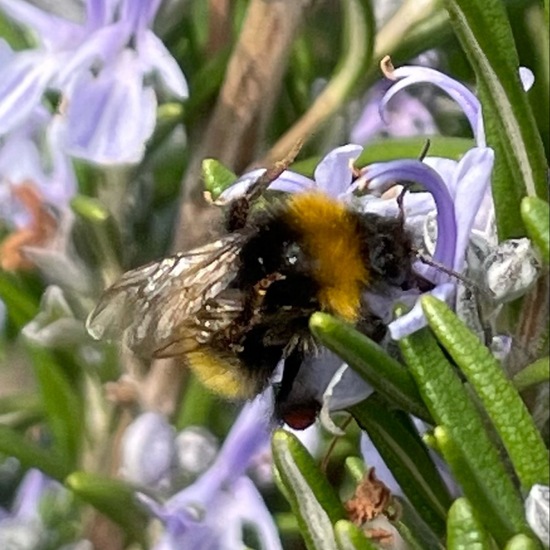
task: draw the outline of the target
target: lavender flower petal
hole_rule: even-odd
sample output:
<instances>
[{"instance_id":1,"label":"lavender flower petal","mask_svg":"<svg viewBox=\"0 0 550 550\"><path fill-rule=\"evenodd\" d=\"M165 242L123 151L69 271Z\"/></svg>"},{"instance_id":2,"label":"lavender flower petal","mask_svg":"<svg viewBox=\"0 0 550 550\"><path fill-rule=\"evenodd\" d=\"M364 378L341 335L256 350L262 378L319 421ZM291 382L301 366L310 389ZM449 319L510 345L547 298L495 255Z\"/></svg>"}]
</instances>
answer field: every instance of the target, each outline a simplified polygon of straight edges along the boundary
<instances>
[{"instance_id":1,"label":"lavender flower petal","mask_svg":"<svg viewBox=\"0 0 550 550\"><path fill-rule=\"evenodd\" d=\"M328 153L320 162L316 168L314 174L314 179L318 189L333 197L337 197L347 191L352 181L352 174L351 165L359 156L364 148L361 145L349 144L337 148Z\"/></svg>"},{"instance_id":2,"label":"lavender flower petal","mask_svg":"<svg viewBox=\"0 0 550 550\"><path fill-rule=\"evenodd\" d=\"M365 105L357 121L351 130L350 135L353 143L365 143L381 134L388 134L392 136L430 135L437 132L437 127L431 114L421 101L407 93L400 94L398 100L393 101L390 109L388 104L385 114L385 120L382 119L379 108L380 101L392 83L387 81L380 81L371 88L365 100Z\"/></svg>"},{"instance_id":3,"label":"lavender flower petal","mask_svg":"<svg viewBox=\"0 0 550 550\"><path fill-rule=\"evenodd\" d=\"M269 439L272 409L272 400L269 392L263 393L253 401L246 404L233 426L214 463L202 477L166 502L166 509L173 511L188 509L190 505L196 506L198 503L204 510L222 486L229 485L241 476L249 465L251 459L255 453L262 449Z\"/></svg>"},{"instance_id":4,"label":"lavender flower petal","mask_svg":"<svg viewBox=\"0 0 550 550\"><path fill-rule=\"evenodd\" d=\"M141 61L143 64L145 72L150 72L157 76L166 91L176 97L182 99L188 97L189 93L187 82L179 66L175 60L159 38L151 32L146 31L140 39L138 45L138 49Z\"/></svg>"},{"instance_id":5,"label":"lavender flower petal","mask_svg":"<svg viewBox=\"0 0 550 550\"><path fill-rule=\"evenodd\" d=\"M74 90L67 114L66 143L67 150L71 155L102 164L117 163L136 163L142 158L146 142L153 132L155 121L156 98L152 88L143 87L142 75L137 68L138 61L133 52L127 50L119 58L117 63L106 68L95 78L80 81Z\"/></svg>"},{"instance_id":6,"label":"lavender flower petal","mask_svg":"<svg viewBox=\"0 0 550 550\"><path fill-rule=\"evenodd\" d=\"M12 510L13 514L19 519L27 520L32 519L37 519L40 517L39 510L39 503L45 492L53 484L52 480L48 478L40 471L36 469L30 469L25 475L17 491L17 495Z\"/></svg>"},{"instance_id":7,"label":"lavender flower petal","mask_svg":"<svg viewBox=\"0 0 550 550\"><path fill-rule=\"evenodd\" d=\"M144 2L136 2L133 0L121 0L120 6L121 12L121 19L128 21L132 26L134 30L139 32L151 23L155 16L160 6L161 0L148 0Z\"/></svg>"},{"instance_id":8,"label":"lavender flower petal","mask_svg":"<svg viewBox=\"0 0 550 550\"><path fill-rule=\"evenodd\" d=\"M240 518L245 523L252 524L256 529L262 542L262 550L282 550L281 543L277 529L272 516L267 508L263 499L253 482L248 477L244 476L235 482L234 491L234 497L238 504Z\"/></svg>"},{"instance_id":9,"label":"lavender flower petal","mask_svg":"<svg viewBox=\"0 0 550 550\"><path fill-rule=\"evenodd\" d=\"M452 269L459 272L463 270L465 256L475 218L480 208L482 201L488 190L494 162L494 151L489 148L473 148L465 154L458 164L454 175L453 186L456 191L454 208L456 215L457 232L456 237L456 254L452 265Z\"/></svg>"},{"instance_id":10,"label":"lavender flower petal","mask_svg":"<svg viewBox=\"0 0 550 550\"><path fill-rule=\"evenodd\" d=\"M315 181L302 175L288 170L285 170L276 180L269 185L270 190L293 193L306 191L315 187ZM233 184L222 193L218 199L222 204L239 197L245 194L249 187L267 170L263 168L253 170L244 174Z\"/></svg>"},{"instance_id":11,"label":"lavender flower petal","mask_svg":"<svg viewBox=\"0 0 550 550\"><path fill-rule=\"evenodd\" d=\"M88 0L85 2L86 14L86 28L88 31L92 31L102 27L112 22L114 18L115 11L117 8L120 0Z\"/></svg>"},{"instance_id":12,"label":"lavender flower petal","mask_svg":"<svg viewBox=\"0 0 550 550\"><path fill-rule=\"evenodd\" d=\"M433 195L436 205L438 214L437 218L438 236L436 247L433 257L435 261L452 268L454 261L456 246L457 226L452 198L444 182L436 171L420 161L414 160L400 160L369 165L365 170L367 177L370 181L369 187L383 186L396 181L410 181L420 183Z\"/></svg>"},{"instance_id":13,"label":"lavender flower petal","mask_svg":"<svg viewBox=\"0 0 550 550\"><path fill-rule=\"evenodd\" d=\"M465 114L470 124L476 140L479 146L485 146L485 140L482 117L481 116L481 104L477 98L466 86L450 77L434 69L416 66L402 66L392 71L392 78L401 79L390 88L382 100L380 106L381 117L384 118L384 112L389 101L400 91L409 86L420 83L429 83L438 87L444 91L453 99L458 103Z\"/></svg>"},{"instance_id":14,"label":"lavender flower petal","mask_svg":"<svg viewBox=\"0 0 550 550\"><path fill-rule=\"evenodd\" d=\"M124 22L120 22L97 30L83 41L68 58L67 62L60 65L59 71L55 76L54 83L55 87L62 89L69 86L83 76L87 70L99 62L106 63L111 62L115 62L119 54L131 36L131 28ZM72 95L69 87L68 96ZM75 98L70 98L73 102Z\"/></svg>"},{"instance_id":15,"label":"lavender flower petal","mask_svg":"<svg viewBox=\"0 0 550 550\"><path fill-rule=\"evenodd\" d=\"M29 116L39 103L48 83L57 69L57 62L54 58L45 57L37 52L31 51L20 53L12 58L10 62L0 70L0 136L12 130Z\"/></svg>"},{"instance_id":16,"label":"lavender flower petal","mask_svg":"<svg viewBox=\"0 0 550 550\"><path fill-rule=\"evenodd\" d=\"M533 85L535 81L535 77L533 72L529 69L525 67L519 67L519 74L522 85L525 91L530 90Z\"/></svg>"},{"instance_id":17,"label":"lavender flower petal","mask_svg":"<svg viewBox=\"0 0 550 550\"><path fill-rule=\"evenodd\" d=\"M175 431L162 414L153 412L146 412L137 417L127 428L122 439L122 460L121 468L123 476L130 481L153 488L160 488L168 486L176 458Z\"/></svg>"}]
</instances>

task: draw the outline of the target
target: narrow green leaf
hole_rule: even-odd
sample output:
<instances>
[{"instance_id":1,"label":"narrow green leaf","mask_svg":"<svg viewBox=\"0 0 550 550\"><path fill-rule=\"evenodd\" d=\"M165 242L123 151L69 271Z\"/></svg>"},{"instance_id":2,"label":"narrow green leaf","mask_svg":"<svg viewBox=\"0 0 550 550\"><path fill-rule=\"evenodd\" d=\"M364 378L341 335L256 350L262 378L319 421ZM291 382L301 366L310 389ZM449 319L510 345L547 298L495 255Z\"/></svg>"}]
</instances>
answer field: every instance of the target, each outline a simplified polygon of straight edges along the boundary
<instances>
[{"instance_id":1,"label":"narrow green leaf","mask_svg":"<svg viewBox=\"0 0 550 550\"><path fill-rule=\"evenodd\" d=\"M482 523L501 546L510 537L510 533L525 532L529 531L522 514L518 510L514 510L514 517L509 519L509 524L505 524L506 514L499 510L499 504L504 504L495 500L495 496L484 492L482 474L477 470L471 456L467 455L462 444L462 448L453 436L451 430L446 426L438 426L433 432L443 456L455 477L460 484L465 494ZM504 505L509 508L510 501Z\"/></svg>"},{"instance_id":2,"label":"narrow green leaf","mask_svg":"<svg viewBox=\"0 0 550 550\"><path fill-rule=\"evenodd\" d=\"M469 501L465 498L459 498L454 502L449 511L447 526L447 546L448 550L492 550L493 547L490 535L486 530Z\"/></svg>"},{"instance_id":3,"label":"narrow green leaf","mask_svg":"<svg viewBox=\"0 0 550 550\"><path fill-rule=\"evenodd\" d=\"M0 426L0 452L8 456L12 456L18 459L25 468L35 468L39 469L52 478L62 482L69 472L64 460L60 459L50 450L45 450L30 442L27 439L17 432L4 426Z\"/></svg>"},{"instance_id":4,"label":"narrow green leaf","mask_svg":"<svg viewBox=\"0 0 550 550\"><path fill-rule=\"evenodd\" d=\"M76 495L84 501L92 505L99 511L121 526L132 539L143 542L145 529L147 525L147 516L136 501L133 488L126 483L87 472L72 472L65 481L66 486Z\"/></svg>"},{"instance_id":5,"label":"narrow green leaf","mask_svg":"<svg viewBox=\"0 0 550 550\"><path fill-rule=\"evenodd\" d=\"M540 544L536 541L529 537L523 534L518 534L508 541L508 542L504 548L504 550L540 550L541 548Z\"/></svg>"},{"instance_id":6,"label":"narrow green leaf","mask_svg":"<svg viewBox=\"0 0 550 550\"><path fill-rule=\"evenodd\" d=\"M66 462L67 467L73 470L76 465L80 451L84 427L83 422L84 412L83 405L77 390L69 381L65 374L48 350L28 345L28 348L39 387L48 423L55 440L56 450Z\"/></svg>"},{"instance_id":7,"label":"narrow green leaf","mask_svg":"<svg viewBox=\"0 0 550 550\"><path fill-rule=\"evenodd\" d=\"M437 423L445 426L460 449L470 474L466 474L466 467L459 470L453 469L453 473L463 488L466 496L478 511L481 518L495 538L502 544L509 538L525 527L523 504L500 459L499 454L485 430L481 417L467 393L454 369L449 363L430 332L426 328L400 341L400 348L425 402Z\"/></svg>"},{"instance_id":8,"label":"narrow green leaf","mask_svg":"<svg viewBox=\"0 0 550 550\"><path fill-rule=\"evenodd\" d=\"M512 195L546 196L546 162L542 142L536 126L535 120L519 78L519 63L512 33L503 1L498 0L444 0L453 28L474 69L482 96L485 120L490 121L492 126L487 128L489 145L500 144L495 150L504 152L504 160L510 173L504 180L494 181L493 194L495 200L498 225L502 239L511 237L510 231L517 228L519 202L510 206L508 198ZM501 201L506 211L500 208ZM513 206L514 212L509 210Z\"/></svg>"},{"instance_id":9,"label":"narrow green leaf","mask_svg":"<svg viewBox=\"0 0 550 550\"><path fill-rule=\"evenodd\" d=\"M528 491L535 483L549 484L548 452L540 435L526 407L514 386L507 378L499 363L490 352L444 303L431 296L427 296L422 299L422 306L429 324L437 337L463 372L483 404L486 411L497 430L506 448L524 490Z\"/></svg>"},{"instance_id":10,"label":"narrow green leaf","mask_svg":"<svg viewBox=\"0 0 550 550\"><path fill-rule=\"evenodd\" d=\"M410 420L404 413L389 411L380 397L375 394L362 402L348 409L362 428L366 430L375 446L407 497L425 522L440 537L444 536L447 511L451 503L451 498L424 444L411 425Z\"/></svg>"},{"instance_id":11,"label":"narrow green leaf","mask_svg":"<svg viewBox=\"0 0 550 550\"><path fill-rule=\"evenodd\" d=\"M279 429L274 432L272 439L273 460L279 477L284 487L284 493L298 519L301 533L309 550L337 550L336 542L333 530L333 525L336 521L346 518L346 512L338 497L317 465L305 448L293 434Z\"/></svg>"},{"instance_id":12,"label":"narrow green leaf","mask_svg":"<svg viewBox=\"0 0 550 550\"><path fill-rule=\"evenodd\" d=\"M550 206L547 202L537 197L524 197L521 203L521 212L522 218L527 230L528 235L540 251L543 259L547 265L550 261Z\"/></svg>"},{"instance_id":13,"label":"narrow green leaf","mask_svg":"<svg viewBox=\"0 0 550 550\"><path fill-rule=\"evenodd\" d=\"M325 313L316 312L311 316L309 324L311 332L323 344L338 355L363 378L392 403L422 419L429 421L430 417L421 399L414 381L404 367L397 361L389 356L381 347L366 336L355 330L353 326Z\"/></svg>"},{"instance_id":14,"label":"narrow green leaf","mask_svg":"<svg viewBox=\"0 0 550 550\"><path fill-rule=\"evenodd\" d=\"M512 381L517 390L520 391L537 384L550 380L550 357L547 356L538 360L524 368L513 377Z\"/></svg>"},{"instance_id":15,"label":"narrow green leaf","mask_svg":"<svg viewBox=\"0 0 550 550\"><path fill-rule=\"evenodd\" d=\"M378 550L378 546L365 537L363 533L356 525L349 521L345 520L340 520L334 525L334 530L336 538L337 546L339 550Z\"/></svg>"}]
</instances>

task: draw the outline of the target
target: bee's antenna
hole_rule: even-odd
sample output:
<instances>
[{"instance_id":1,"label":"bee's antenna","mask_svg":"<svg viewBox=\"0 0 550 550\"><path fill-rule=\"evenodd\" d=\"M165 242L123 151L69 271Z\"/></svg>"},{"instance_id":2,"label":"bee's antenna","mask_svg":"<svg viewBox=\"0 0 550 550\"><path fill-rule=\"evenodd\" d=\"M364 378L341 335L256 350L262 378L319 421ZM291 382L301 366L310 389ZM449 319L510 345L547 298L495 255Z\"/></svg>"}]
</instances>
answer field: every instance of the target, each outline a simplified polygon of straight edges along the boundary
<instances>
[{"instance_id":1,"label":"bee's antenna","mask_svg":"<svg viewBox=\"0 0 550 550\"><path fill-rule=\"evenodd\" d=\"M423 263L430 266L435 268L442 272L447 274L462 282L467 288L473 289L482 294L488 299L493 299L489 292L481 287L480 285L471 279L455 271L441 263L436 261L421 254L417 252L417 258Z\"/></svg>"}]
</instances>

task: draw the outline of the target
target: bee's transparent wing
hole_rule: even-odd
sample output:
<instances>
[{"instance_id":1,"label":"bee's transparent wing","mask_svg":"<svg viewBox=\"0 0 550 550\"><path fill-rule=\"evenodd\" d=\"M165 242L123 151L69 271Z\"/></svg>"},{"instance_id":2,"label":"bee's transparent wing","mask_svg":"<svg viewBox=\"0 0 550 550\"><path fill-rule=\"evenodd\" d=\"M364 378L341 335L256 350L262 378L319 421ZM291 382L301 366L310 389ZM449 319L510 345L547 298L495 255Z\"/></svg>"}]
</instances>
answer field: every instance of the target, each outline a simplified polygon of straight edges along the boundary
<instances>
[{"instance_id":1,"label":"bee's transparent wing","mask_svg":"<svg viewBox=\"0 0 550 550\"><path fill-rule=\"evenodd\" d=\"M95 339L119 337L126 331L126 344L138 354L149 356L168 347L172 342L181 338L181 328L187 325L208 300L213 299L229 285L236 275L239 268L238 255L245 238L242 233L233 233L213 242L188 252L174 255L127 272L118 281L105 291L100 301L87 320L87 330Z\"/></svg>"},{"instance_id":2,"label":"bee's transparent wing","mask_svg":"<svg viewBox=\"0 0 550 550\"><path fill-rule=\"evenodd\" d=\"M242 315L245 301L242 291L235 289L227 289L214 299L208 300L196 314L186 320L174 334L174 338L163 348L157 348L154 354L156 358L177 356L189 352L201 345L210 343L217 338L223 338L226 330Z\"/></svg>"}]
</instances>

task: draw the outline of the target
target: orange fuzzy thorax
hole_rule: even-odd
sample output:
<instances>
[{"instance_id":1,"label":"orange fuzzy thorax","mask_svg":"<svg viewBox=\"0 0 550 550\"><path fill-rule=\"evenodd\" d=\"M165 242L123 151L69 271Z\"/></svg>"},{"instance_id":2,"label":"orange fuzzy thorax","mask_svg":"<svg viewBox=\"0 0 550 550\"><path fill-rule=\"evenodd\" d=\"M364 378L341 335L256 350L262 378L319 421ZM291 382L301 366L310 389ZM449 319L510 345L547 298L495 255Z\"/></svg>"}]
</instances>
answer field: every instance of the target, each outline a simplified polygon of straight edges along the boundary
<instances>
[{"instance_id":1,"label":"orange fuzzy thorax","mask_svg":"<svg viewBox=\"0 0 550 550\"><path fill-rule=\"evenodd\" d=\"M288 201L286 221L301 237L301 243L305 251L314 261L314 276L320 288L319 299L322 309L333 313L350 322L356 321L359 314L362 287L367 282L368 274L361 252L361 239L357 232L357 224L344 205L319 192L294 194Z\"/></svg>"}]
</instances>

